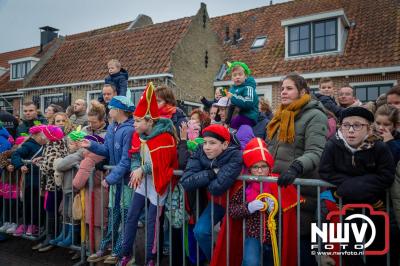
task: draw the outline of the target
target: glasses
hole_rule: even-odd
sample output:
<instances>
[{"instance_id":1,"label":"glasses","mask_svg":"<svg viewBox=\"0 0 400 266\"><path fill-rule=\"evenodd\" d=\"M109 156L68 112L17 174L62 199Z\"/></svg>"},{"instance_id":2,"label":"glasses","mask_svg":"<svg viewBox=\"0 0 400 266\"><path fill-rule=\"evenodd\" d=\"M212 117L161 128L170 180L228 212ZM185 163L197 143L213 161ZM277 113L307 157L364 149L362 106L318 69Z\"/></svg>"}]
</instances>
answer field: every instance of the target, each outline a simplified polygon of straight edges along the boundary
<instances>
[{"instance_id":1,"label":"glasses","mask_svg":"<svg viewBox=\"0 0 400 266\"><path fill-rule=\"evenodd\" d=\"M267 165L264 165L260 166L254 166L250 167L250 169L255 171L260 170L268 170L269 168L269 166Z\"/></svg>"},{"instance_id":2,"label":"glasses","mask_svg":"<svg viewBox=\"0 0 400 266\"><path fill-rule=\"evenodd\" d=\"M352 125L348 123L346 123L341 125L341 128L348 131L351 129L349 128L353 128L354 131L360 131L364 126L368 126L368 124L354 124Z\"/></svg>"}]
</instances>

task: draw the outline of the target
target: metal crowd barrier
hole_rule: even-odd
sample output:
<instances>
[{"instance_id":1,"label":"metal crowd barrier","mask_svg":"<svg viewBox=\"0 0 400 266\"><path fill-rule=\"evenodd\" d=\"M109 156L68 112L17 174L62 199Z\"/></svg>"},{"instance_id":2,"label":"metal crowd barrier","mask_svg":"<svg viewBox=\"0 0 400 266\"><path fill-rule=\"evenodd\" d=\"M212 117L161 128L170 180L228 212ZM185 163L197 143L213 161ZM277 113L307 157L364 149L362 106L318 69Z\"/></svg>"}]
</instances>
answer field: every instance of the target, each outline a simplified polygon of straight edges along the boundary
<instances>
[{"instance_id":1,"label":"metal crowd barrier","mask_svg":"<svg viewBox=\"0 0 400 266\"><path fill-rule=\"evenodd\" d=\"M1 201L2 207L2 218L3 224L8 221L16 221L18 225L21 220L23 224L27 224L29 217L25 217L26 208L30 208L30 221L32 221L34 212L38 212L38 222L39 234L30 236L25 234L21 237L32 240L38 240L43 238L47 231L42 229L44 225L40 209L35 211L33 205L33 200L38 201L39 205L43 207L40 194L34 199L33 178L31 178L30 195L30 206L26 206L26 202L22 200L19 205L22 205L23 215L21 216L21 211L18 205L13 209L11 201L7 202L3 192L3 197ZM316 215L318 227L321 227L321 188L335 187L333 185L320 180L306 179L296 179L294 184L297 189L297 202L299 203L301 192L303 187L315 187L317 194L317 206ZM144 224L144 243L138 243L135 241L133 249L133 256L136 260L136 263L140 262L140 257L146 262L149 254L146 251L147 235L148 227L146 222ZM75 245L74 233L73 238L72 244L69 248L77 251L81 251L81 265L85 262L87 256L91 255L92 251L96 252L92 242L87 239L81 241L81 245ZM14 177L16 184L17 201L19 198L19 181L21 177L19 173L13 175L5 170L2 171L2 183L11 185ZM297 204L297 255L297 265L301 265L300 242L300 235L301 205ZM170 210L168 220L169 251L168 262L169 265L173 265L173 259L172 254L174 247L174 243L172 243L172 213ZM244 185L246 181L260 182L261 189L264 182L276 182L276 178L272 177L260 177L241 175L238 180L242 180ZM278 218L278 247L280 261L282 261L282 209L279 203ZM189 265L185 248L187 244L186 239L184 235L188 226L185 219L182 224L182 255L181 265ZM115 236L119 234L124 235L125 219L121 213L121 223L116 229L112 226L111 249L113 249L116 241ZM107 225L103 213L104 207L104 189L101 185L101 200L100 204L101 212L101 239L104 239L104 234L107 230ZM89 195L94 191L94 178L95 170L93 169L88 181ZM160 249L161 242L157 241L157 254L156 259L157 265L161 265L161 260L162 252ZM196 222L201 214L199 212L199 192L197 189L196 194ZM196 243L196 265L200 266L200 249L198 243ZM55 218L55 236L58 236L59 232L58 216L56 211ZM148 203L145 199L144 217L147 222L148 215ZM211 205L211 224L214 225L214 202ZM136 254L136 248L144 247L144 256L139 256L142 254ZM63 207L63 214L62 227L66 222L65 216L69 215ZM242 233L243 239L242 245L244 249L245 229L245 223L243 223ZM25 163L30 165L29 175L33 173L33 167L31 161L25 161ZM227 192L227 205L225 213L229 213L229 200L230 196ZM171 207L172 193L168 193L167 200ZM386 265L390 265L390 251L386 257ZM281 203L281 190L279 186L278 191L278 202ZM159 237L161 225L156 227L156 236ZM213 229L211 242L215 243L216 237ZM229 247L226 253L227 266L229 264ZM178 170L173 172L177 176L182 176L182 171ZM229 221L226 239L229 246ZM64 191L63 196L68 192L72 192L72 199L77 192L71 191ZM108 218L108 222L113 224L114 215ZM321 266L321 256L317 257L317 264ZM321 243L319 239L318 244L318 251L322 251ZM342 209L343 204L341 199L339 202L339 209ZM260 242L262 245L262 234L263 230L260 230ZM185 201L184 199L182 209L186 211ZM113 166L105 166L105 169L111 170ZM157 216L162 211L157 206ZM72 230L74 231L74 226L78 226L72 221ZM259 260L263 263L263 251ZM389 213L389 205L388 203L385 210ZM387 193L387 204L389 201L389 193ZM340 265L342 265L342 257L340 254ZM92 197L90 197L90 205L93 206L92 202ZM26 184L20 190L25 191ZM260 227L264 223L260 218ZM245 193L243 189L243 199L245 199ZM55 198L55 204L57 204L57 195ZM212 243L211 255L214 247ZM115 211L112 207L111 214ZM168 190L171 191L171 183ZM159 202L159 196L157 196L157 202ZM342 221L342 215L340 215L340 221ZM147 194L147 183L146 186L146 196ZM102 180L106 174L104 172ZM145 177L144 182L148 182ZM78 170L74 167L73 171ZM164 260L163 265L167 262ZM123 189L121 193L125 193ZM136 234L136 241L138 238ZM5 207L9 204L8 208Z\"/></svg>"}]
</instances>

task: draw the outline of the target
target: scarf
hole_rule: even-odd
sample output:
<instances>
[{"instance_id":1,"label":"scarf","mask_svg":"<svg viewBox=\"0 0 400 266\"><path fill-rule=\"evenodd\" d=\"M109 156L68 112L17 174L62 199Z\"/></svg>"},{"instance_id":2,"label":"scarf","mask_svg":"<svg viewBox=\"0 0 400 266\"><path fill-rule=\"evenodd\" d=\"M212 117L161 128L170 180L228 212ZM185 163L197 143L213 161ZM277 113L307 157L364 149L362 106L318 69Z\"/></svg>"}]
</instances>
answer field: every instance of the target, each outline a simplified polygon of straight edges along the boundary
<instances>
[{"instance_id":1,"label":"scarf","mask_svg":"<svg viewBox=\"0 0 400 266\"><path fill-rule=\"evenodd\" d=\"M159 109L159 114L161 117L171 119L172 116L175 112L176 114L176 107L174 106L168 105L170 104L165 104L164 106Z\"/></svg>"},{"instance_id":2,"label":"scarf","mask_svg":"<svg viewBox=\"0 0 400 266\"><path fill-rule=\"evenodd\" d=\"M293 143L295 136L295 125L294 127L295 118L300 112L303 106L310 102L311 98L310 94L304 94L301 98L297 100L286 106L281 105L275 115L270 122L267 127L268 131L268 138L271 140L277 131L279 130L278 141L288 143Z\"/></svg>"}]
</instances>

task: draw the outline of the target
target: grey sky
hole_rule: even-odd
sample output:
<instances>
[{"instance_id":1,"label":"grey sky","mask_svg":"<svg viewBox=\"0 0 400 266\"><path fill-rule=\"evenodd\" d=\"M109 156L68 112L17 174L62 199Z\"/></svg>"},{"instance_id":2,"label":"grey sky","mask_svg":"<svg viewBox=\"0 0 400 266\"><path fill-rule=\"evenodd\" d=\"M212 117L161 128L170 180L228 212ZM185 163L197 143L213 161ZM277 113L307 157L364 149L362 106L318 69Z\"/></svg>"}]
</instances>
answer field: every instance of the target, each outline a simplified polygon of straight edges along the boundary
<instances>
[{"instance_id":1,"label":"grey sky","mask_svg":"<svg viewBox=\"0 0 400 266\"><path fill-rule=\"evenodd\" d=\"M20 49L39 45L40 38L39 27L48 25L60 29L60 35L67 35L116 24L133 20L139 14L145 14L150 16L154 22L161 22L186 16L194 15L198 11L201 2L205 2L210 16L217 16L246 10L270 4L270 0L154 0L147 0L143 1L135 0L0 0L0 52ZM286 0L274 0L274 3L283 2Z\"/></svg>"}]
</instances>

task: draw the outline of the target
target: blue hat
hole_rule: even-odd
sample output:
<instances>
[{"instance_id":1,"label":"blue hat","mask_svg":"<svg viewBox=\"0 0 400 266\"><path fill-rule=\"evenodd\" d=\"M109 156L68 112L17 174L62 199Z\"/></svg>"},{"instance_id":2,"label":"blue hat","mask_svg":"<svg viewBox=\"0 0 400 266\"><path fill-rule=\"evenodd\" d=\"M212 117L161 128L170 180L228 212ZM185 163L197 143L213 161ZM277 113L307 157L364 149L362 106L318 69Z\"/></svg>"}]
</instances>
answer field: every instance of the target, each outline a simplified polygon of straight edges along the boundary
<instances>
[{"instance_id":1,"label":"blue hat","mask_svg":"<svg viewBox=\"0 0 400 266\"><path fill-rule=\"evenodd\" d=\"M128 112L134 112L135 108L135 107L131 100L128 98L124 96L114 96L111 100L108 105L109 109L119 109Z\"/></svg>"}]
</instances>

